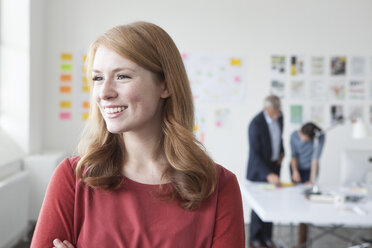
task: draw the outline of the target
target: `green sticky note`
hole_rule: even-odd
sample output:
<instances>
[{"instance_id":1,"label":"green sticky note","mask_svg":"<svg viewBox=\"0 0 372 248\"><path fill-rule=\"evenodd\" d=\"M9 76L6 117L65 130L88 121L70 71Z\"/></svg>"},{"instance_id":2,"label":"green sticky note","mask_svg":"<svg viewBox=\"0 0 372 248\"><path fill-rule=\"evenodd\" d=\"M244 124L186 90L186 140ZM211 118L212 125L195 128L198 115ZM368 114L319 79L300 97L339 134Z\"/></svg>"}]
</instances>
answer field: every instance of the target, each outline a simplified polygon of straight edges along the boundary
<instances>
[{"instance_id":1,"label":"green sticky note","mask_svg":"<svg viewBox=\"0 0 372 248\"><path fill-rule=\"evenodd\" d=\"M71 72L72 70L72 65L70 64L61 64L61 71L66 72Z\"/></svg>"}]
</instances>

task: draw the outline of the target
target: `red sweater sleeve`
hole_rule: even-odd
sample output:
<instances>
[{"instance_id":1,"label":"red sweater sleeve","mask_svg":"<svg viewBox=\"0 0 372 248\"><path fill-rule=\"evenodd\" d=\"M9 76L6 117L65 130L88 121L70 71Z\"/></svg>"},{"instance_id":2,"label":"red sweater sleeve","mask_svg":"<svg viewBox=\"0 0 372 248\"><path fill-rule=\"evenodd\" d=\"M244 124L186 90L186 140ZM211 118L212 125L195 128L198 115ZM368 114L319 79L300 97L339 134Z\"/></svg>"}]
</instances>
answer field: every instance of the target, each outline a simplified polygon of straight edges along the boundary
<instances>
[{"instance_id":1,"label":"red sweater sleeve","mask_svg":"<svg viewBox=\"0 0 372 248\"><path fill-rule=\"evenodd\" d=\"M76 183L74 170L71 166L69 159L65 159L56 169L49 183L33 236L31 248L42 248L53 247L53 239L58 238L61 240L67 240L75 244L73 232L75 183Z\"/></svg>"},{"instance_id":2,"label":"red sweater sleeve","mask_svg":"<svg viewBox=\"0 0 372 248\"><path fill-rule=\"evenodd\" d=\"M227 248L225 247L244 248L245 246L245 239L244 222L242 202L240 190L237 180L235 175L225 170L220 174L219 194L218 198L217 207L215 227L213 238L212 248Z\"/></svg>"}]
</instances>

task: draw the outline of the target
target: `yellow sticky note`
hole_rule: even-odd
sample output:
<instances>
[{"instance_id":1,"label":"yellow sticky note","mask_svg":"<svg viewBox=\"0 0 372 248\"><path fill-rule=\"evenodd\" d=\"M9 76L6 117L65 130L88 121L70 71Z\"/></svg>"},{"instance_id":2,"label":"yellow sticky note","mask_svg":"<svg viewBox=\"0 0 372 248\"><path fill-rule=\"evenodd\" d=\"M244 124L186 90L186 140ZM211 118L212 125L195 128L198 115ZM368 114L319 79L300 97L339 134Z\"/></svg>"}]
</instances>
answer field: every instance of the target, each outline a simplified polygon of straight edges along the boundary
<instances>
[{"instance_id":1,"label":"yellow sticky note","mask_svg":"<svg viewBox=\"0 0 372 248\"><path fill-rule=\"evenodd\" d=\"M83 85L82 87L82 91L88 93L89 93L89 86L87 85Z\"/></svg>"},{"instance_id":2,"label":"yellow sticky note","mask_svg":"<svg viewBox=\"0 0 372 248\"><path fill-rule=\"evenodd\" d=\"M60 107L63 108L71 108L71 101L61 101L60 103Z\"/></svg>"},{"instance_id":3,"label":"yellow sticky note","mask_svg":"<svg viewBox=\"0 0 372 248\"><path fill-rule=\"evenodd\" d=\"M82 118L83 120L87 120L89 117L89 113L82 113Z\"/></svg>"},{"instance_id":4,"label":"yellow sticky note","mask_svg":"<svg viewBox=\"0 0 372 248\"><path fill-rule=\"evenodd\" d=\"M61 60L72 60L72 54L70 53L62 53L61 56Z\"/></svg>"},{"instance_id":5,"label":"yellow sticky note","mask_svg":"<svg viewBox=\"0 0 372 248\"><path fill-rule=\"evenodd\" d=\"M84 65L82 69L85 74L87 71L87 67L85 66Z\"/></svg>"},{"instance_id":6,"label":"yellow sticky note","mask_svg":"<svg viewBox=\"0 0 372 248\"><path fill-rule=\"evenodd\" d=\"M199 127L196 123L193 128L193 129L196 133L199 129Z\"/></svg>"},{"instance_id":7,"label":"yellow sticky note","mask_svg":"<svg viewBox=\"0 0 372 248\"><path fill-rule=\"evenodd\" d=\"M231 66L241 66L241 59L232 58L230 62Z\"/></svg>"},{"instance_id":8,"label":"yellow sticky note","mask_svg":"<svg viewBox=\"0 0 372 248\"><path fill-rule=\"evenodd\" d=\"M83 77L83 79L82 80L84 84L87 84L88 82L88 78L87 77Z\"/></svg>"},{"instance_id":9,"label":"yellow sticky note","mask_svg":"<svg viewBox=\"0 0 372 248\"><path fill-rule=\"evenodd\" d=\"M83 62L85 62L87 58L87 55L83 55L82 60L83 58Z\"/></svg>"}]
</instances>

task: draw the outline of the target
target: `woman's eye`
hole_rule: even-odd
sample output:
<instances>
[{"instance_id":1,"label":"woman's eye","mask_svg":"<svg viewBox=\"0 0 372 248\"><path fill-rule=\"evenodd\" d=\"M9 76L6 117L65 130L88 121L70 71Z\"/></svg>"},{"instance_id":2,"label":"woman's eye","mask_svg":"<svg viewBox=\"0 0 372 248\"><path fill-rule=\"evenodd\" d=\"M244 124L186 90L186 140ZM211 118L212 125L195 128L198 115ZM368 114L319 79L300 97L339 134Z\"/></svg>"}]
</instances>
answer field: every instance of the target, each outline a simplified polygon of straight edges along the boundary
<instances>
[{"instance_id":1,"label":"woman's eye","mask_svg":"<svg viewBox=\"0 0 372 248\"><path fill-rule=\"evenodd\" d=\"M131 77L130 76L123 74L119 74L118 76L117 74L117 79L120 80L126 79Z\"/></svg>"},{"instance_id":2,"label":"woman's eye","mask_svg":"<svg viewBox=\"0 0 372 248\"><path fill-rule=\"evenodd\" d=\"M103 78L99 76L95 76L91 79L94 81L101 81Z\"/></svg>"}]
</instances>

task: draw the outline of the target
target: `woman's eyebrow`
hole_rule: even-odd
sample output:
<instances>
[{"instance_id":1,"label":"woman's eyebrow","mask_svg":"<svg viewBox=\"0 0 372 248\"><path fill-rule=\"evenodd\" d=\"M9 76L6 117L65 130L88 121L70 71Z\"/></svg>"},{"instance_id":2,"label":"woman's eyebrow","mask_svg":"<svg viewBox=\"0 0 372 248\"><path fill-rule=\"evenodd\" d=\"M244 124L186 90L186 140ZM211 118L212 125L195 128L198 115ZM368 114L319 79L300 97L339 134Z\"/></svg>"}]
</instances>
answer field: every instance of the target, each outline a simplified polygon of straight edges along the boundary
<instances>
[{"instance_id":1,"label":"woman's eyebrow","mask_svg":"<svg viewBox=\"0 0 372 248\"><path fill-rule=\"evenodd\" d=\"M135 72L135 70L131 68L125 67L119 67L114 69L111 71L115 73L115 72L128 70L134 72ZM99 73L101 73L101 71L97 69L92 69L92 72Z\"/></svg>"}]
</instances>

